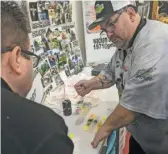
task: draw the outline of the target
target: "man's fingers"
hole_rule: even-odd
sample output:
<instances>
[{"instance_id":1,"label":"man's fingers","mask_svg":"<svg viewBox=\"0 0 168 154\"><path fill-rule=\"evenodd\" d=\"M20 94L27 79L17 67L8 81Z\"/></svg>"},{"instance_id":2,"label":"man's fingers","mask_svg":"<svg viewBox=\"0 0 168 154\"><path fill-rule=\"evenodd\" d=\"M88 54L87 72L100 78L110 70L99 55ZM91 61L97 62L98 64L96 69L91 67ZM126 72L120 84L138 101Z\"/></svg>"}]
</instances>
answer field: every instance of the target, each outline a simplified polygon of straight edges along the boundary
<instances>
[{"instance_id":1,"label":"man's fingers","mask_svg":"<svg viewBox=\"0 0 168 154\"><path fill-rule=\"evenodd\" d=\"M101 141L105 139L108 135L106 134L104 133L106 132L98 131L94 138L94 139L91 143L93 148L96 148Z\"/></svg>"},{"instance_id":2,"label":"man's fingers","mask_svg":"<svg viewBox=\"0 0 168 154\"><path fill-rule=\"evenodd\" d=\"M85 90L85 87L81 85L79 86L75 86L73 87L77 90L75 91Z\"/></svg>"},{"instance_id":3,"label":"man's fingers","mask_svg":"<svg viewBox=\"0 0 168 154\"><path fill-rule=\"evenodd\" d=\"M85 92L85 88L83 87L79 87L81 88L76 88L76 90L78 93L82 93Z\"/></svg>"},{"instance_id":4,"label":"man's fingers","mask_svg":"<svg viewBox=\"0 0 168 154\"><path fill-rule=\"evenodd\" d=\"M79 94L83 95L85 92L86 91L80 91Z\"/></svg>"},{"instance_id":5,"label":"man's fingers","mask_svg":"<svg viewBox=\"0 0 168 154\"><path fill-rule=\"evenodd\" d=\"M95 138L92 142L91 144L93 148L96 148L98 145L100 141L98 140L100 139Z\"/></svg>"},{"instance_id":6,"label":"man's fingers","mask_svg":"<svg viewBox=\"0 0 168 154\"><path fill-rule=\"evenodd\" d=\"M83 82L78 82L74 87L76 91L78 94L78 95L82 96L82 97L86 95L86 89L83 85Z\"/></svg>"},{"instance_id":7,"label":"man's fingers","mask_svg":"<svg viewBox=\"0 0 168 154\"><path fill-rule=\"evenodd\" d=\"M83 86L84 82L83 84L83 81L81 81L77 82L74 86L75 87L79 87Z\"/></svg>"},{"instance_id":8,"label":"man's fingers","mask_svg":"<svg viewBox=\"0 0 168 154\"><path fill-rule=\"evenodd\" d=\"M92 144L93 148L96 148L99 143L102 139L101 135L103 135L98 132L95 136L94 139L91 144Z\"/></svg>"},{"instance_id":9,"label":"man's fingers","mask_svg":"<svg viewBox=\"0 0 168 154\"><path fill-rule=\"evenodd\" d=\"M79 95L83 97L83 95L84 97L86 93L85 90L81 90L83 91L78 92Z\"/></svg>"},{"instance_id":10,"label":"man's fingers","mask_svg":"<svg viewBox=\"0 0 168 154\"><path fill-rule=\"evenodd\" d=\"M79 86L74 88L77 90L80 90L85 89L81 86Z\"/></svg>"},{"instance_id":11,"label":"man's fingers","mask_svg":"<svg viewBox=\"0 0 168 154\"><path fill-rule=\"evenodd\" d=\"M82 88L82 86L74 86L75 89L78 90Z\"/></svg>"}]
</instances>

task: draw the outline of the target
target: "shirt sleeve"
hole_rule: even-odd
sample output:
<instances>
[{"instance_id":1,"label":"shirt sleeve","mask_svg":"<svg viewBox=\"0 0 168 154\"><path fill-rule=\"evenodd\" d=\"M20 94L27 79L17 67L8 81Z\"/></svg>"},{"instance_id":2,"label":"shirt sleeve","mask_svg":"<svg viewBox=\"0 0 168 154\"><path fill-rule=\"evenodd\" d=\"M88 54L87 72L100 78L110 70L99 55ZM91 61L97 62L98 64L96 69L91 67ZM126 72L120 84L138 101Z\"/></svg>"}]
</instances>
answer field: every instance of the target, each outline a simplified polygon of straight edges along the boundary
<instances>
[{"instance_id":1,"label":"shirt sleeve","mask_svg":"<svg viewBox=\"0 0 168 154\"><path fill-rule=\"evenodd\" d=\"M112 81L112 84L115 84L115 69L116 63L115 65L116 61L115 60L116 56L116 52L111 59L111 60L104 68L101 72L100 75L102 75L106 78L104 79L109 79L107 80Z\"/></svg>"},{"instance_id":2,"label":"shirt sleeve","mask_svg":"<svg viewBox=\"0 0 168 154\"><path fill-rule=\"evenodd\" d=\"M166 119L168 116L168 61L168 53L167 51L165 42L161 41L159 42L154 42L150 44L145 45L144 44L142 48L137 49L135 55L130 73L130 76L128 81L126 82L124 90L122 96L120 100L120 104L124 107L135 112L141 113L153 118L158 119Z\"/></svg>"}]
</instances>

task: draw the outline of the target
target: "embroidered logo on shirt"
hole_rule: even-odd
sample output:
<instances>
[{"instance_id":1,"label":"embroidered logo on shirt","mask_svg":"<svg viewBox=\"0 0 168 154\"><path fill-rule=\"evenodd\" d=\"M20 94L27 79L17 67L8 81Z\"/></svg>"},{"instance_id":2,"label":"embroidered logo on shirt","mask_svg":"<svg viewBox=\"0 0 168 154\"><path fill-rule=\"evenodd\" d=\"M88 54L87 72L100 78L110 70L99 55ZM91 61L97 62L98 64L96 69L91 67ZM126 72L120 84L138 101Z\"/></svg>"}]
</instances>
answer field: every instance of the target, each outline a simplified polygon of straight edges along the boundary
<instances>
[{"instance_id":1,"label":"embroidered logo on shirt","mask_svg":"<svg viewBox=\"0 0 168 154\"><path fill-rule=\"evenodd\" d=\"M144 69L140 69L136 72L135 77L138 79L146 81L152 81L153 80L153 76L152 73L157 69L155 68L151 68L150 70Z\"/></svg>"}]
</instances>

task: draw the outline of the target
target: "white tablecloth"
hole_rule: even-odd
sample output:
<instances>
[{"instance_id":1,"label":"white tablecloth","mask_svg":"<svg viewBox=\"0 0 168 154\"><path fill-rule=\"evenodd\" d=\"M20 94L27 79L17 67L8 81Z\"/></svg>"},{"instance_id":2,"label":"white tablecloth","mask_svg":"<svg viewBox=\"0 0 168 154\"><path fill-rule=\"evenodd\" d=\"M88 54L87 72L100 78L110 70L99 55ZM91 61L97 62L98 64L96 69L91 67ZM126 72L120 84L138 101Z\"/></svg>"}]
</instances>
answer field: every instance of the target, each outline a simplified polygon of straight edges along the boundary
<instances>
[{"instance_id":1,"label":"white tablecloth","mask_svg":"<svg viewBox=\"0 0 168 154\"><path fill-rule=\"evenodd\" d=\"M48 103L50 102L50 98L47 98L47 101L43 104L51 108L56 112L60 114L64 119L67 126L68 126L69 130L69 134L73 134L74 135L72 139L74 143L75 148L74 149L74 154L97 154L100 148L100 144L97 149L93 149L90 144L93 139L95 134L90 132L84 131L83 127L86 122L89 115L93 113L100 117L104 116L108 116L116 106L118 103L118 95L116 87L110 87L112 88L102 90L98 90L94 92L94 97L96 94L96 96L99 100L99 104L98 106L91 109L87 115L84 122L80 125L78 127L75 123L77 119L80 116L73 114L71 116L65 117L62 112L59 113L59 110L57 110L59 107L60 111L62 107L61 105L63 104L53 103L54 102ZM83 77L88 76L90 76L91 69L86 67L82 73ZM72 77L68 79L67 79L63 77L67 82L72 79ZM82 78L78 77L76 77L80 80ZM52 98L54 94L54 92L53 91L52 94ZM72 105L73 107L73 103L72 101Z\"/></svg>"}]
</instances>

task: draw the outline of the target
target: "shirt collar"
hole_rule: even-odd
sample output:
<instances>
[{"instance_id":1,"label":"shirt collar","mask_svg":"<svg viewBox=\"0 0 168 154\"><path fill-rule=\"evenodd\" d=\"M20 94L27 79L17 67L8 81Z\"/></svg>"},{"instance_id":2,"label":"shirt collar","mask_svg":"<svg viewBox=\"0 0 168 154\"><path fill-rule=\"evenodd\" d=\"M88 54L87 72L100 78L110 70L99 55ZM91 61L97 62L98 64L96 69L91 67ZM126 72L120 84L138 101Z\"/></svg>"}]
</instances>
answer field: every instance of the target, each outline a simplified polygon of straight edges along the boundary
<instances>
[{"instance_id":1,"label":"shirt collar","mask_svg":"<svg viewBox=\"0 0 168 154\"><path fill-rule=\"evenodd\" d=\"M2 77L1 80L1 88L4 88L10 91L12 91L12 90L9 86Z\"/></svg>"},{"instance_id":2,"label":"shirt collar","mask_svg":"<svg viewBox=\"0 0 168 154\"><path fill-rule=\"evenodd\" d=\"M131 40L130 40L128 48L130 48L132 46L137 35L146 24L146 20L147 21L145 18L141 18L140 22Z\"/></svg>"}]
</instances>

